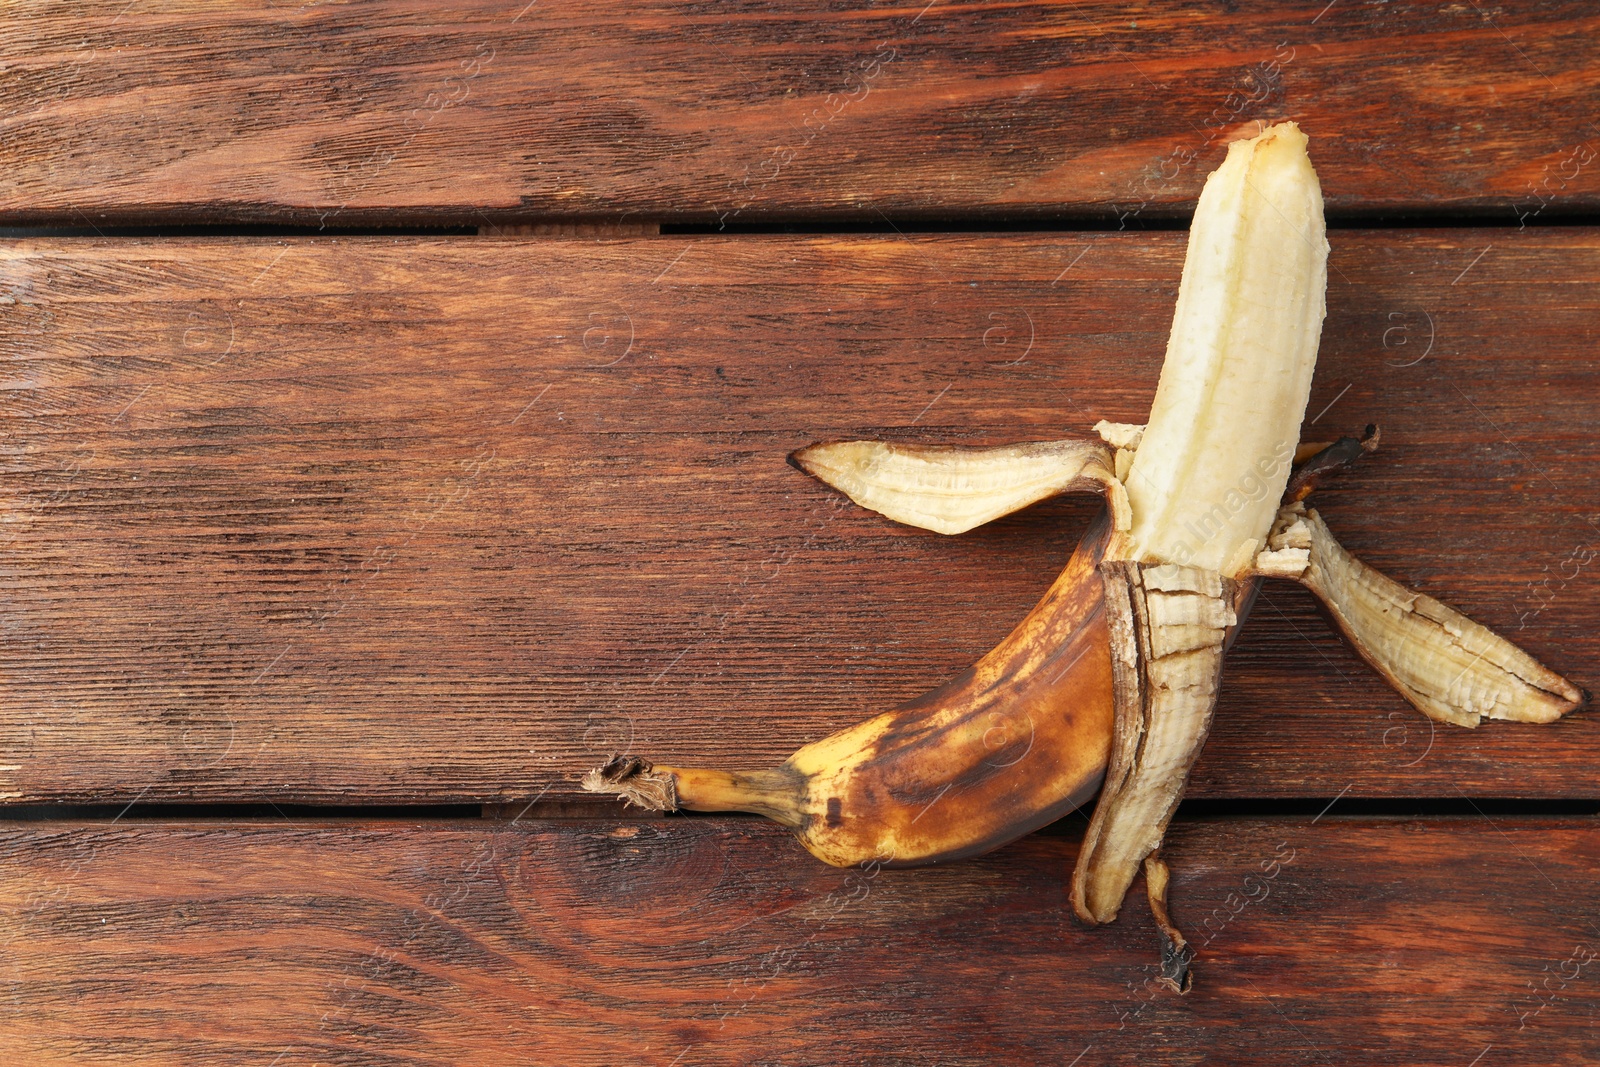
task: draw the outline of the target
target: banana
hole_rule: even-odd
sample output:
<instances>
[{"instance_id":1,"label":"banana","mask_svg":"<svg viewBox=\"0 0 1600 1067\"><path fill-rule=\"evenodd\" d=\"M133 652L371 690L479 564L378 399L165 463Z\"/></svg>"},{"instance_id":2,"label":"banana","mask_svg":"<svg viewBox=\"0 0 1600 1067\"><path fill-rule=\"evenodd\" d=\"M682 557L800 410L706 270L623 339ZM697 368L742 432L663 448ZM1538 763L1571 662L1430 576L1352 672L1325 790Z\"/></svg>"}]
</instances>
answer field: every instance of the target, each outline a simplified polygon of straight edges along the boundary
<instances>
[{"instance_id":1,"label":"banana","mask_svg":"<svg viewBox=\"0 0 1600 1067\"><path fill-rule=\"evenodd\" d=\"M732 772L655 765L636 757L615 757L583 778L585 788L657 810L753 811L792 827L805 847L827 863L905 866L957 859L998 847L1066 813L1102 788L1071 880L1073 910L1090 924L1112 921L1140 868L1163 940L1162 985L1186 992L1191 949L1168 917L1162 841L1211 722L1226 652L1264 577L1297 580L1321 599L1346 639L1422 713L1466 727L1486 718L1548 723L1584 705L1587 694L1513 645L1445 605L1383 576L1342 549L1304 499L1324 478L1377 446L1377 429L1323 447L1298 441L1324 318L1327 250L1320 189L1299 127L1285 122L1229 146L1227 160L1207 179L1194 219L1166 357L1147 425L1100 423L1090 438L980 449L854 441L818 444L792 454L790 462L893 520L953 535L1061 492L1098 492L1108 505L1043 599L1005 640L960 676L901 707L803 747L776 769Z\"/></svg>"}]
</instances>

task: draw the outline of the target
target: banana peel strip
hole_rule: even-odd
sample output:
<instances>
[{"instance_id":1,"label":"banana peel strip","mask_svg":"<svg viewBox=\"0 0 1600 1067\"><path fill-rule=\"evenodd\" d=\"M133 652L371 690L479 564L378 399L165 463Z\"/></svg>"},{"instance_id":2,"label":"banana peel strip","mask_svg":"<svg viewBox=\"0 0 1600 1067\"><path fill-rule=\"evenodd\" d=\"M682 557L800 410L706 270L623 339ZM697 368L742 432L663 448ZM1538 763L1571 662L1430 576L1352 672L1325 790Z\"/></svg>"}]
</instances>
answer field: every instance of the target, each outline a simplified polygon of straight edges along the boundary
<instances>
[{"instance_id":1,"label":"banana peel strip","mask_svg":"<svg viewBox=\"0 0 1600 1067\"><path fill-rule=\"evenodd\" d=\"M1116 731L1104 785L1080 852L1071 890L1074 911L1087 922L1104 923L1114 920L1126 893L1146 857L1158 850L1210 728L1229 631L1236 625L1240 583L1205 568L1108 560L1100 566L1105 581L1116 699Z\"/></svg>"},{"instance_id":2,"label":"banana peel strip","mask_svg":"<svg viewBox=\"0 0 1600 1067\"><path fill-rule=\"evenodd\" d=\"M1257 558L1254 572L1262 576L1289 578L1312 590L1353 648L1420 712L1436 720L1470 728L1487 719L1548 724L1583 705L1585 693L1506 639L1432 597L1406 588L1342 549L1316 511L1296 503L1281 509L1265 550Z\"/></svg>"},{"instance_id":3,"label":"banana peel strip","mask_svg":"<svg viewBox=\"0 0 1600 1067\"><path fill-rule=\"evenodd\" d=\"M1126 530L1132 522L1122 484L1117 478L1115 452L1103 442L1085 437L993 447L930 445L862 440L826 442L795 451L790 457L791 464L846 494L856 503L900 523L950 535L959 534L1043 500L1068 492L1095 492L1105 494L1116 530Z\"/></svg>"}]
</instances>

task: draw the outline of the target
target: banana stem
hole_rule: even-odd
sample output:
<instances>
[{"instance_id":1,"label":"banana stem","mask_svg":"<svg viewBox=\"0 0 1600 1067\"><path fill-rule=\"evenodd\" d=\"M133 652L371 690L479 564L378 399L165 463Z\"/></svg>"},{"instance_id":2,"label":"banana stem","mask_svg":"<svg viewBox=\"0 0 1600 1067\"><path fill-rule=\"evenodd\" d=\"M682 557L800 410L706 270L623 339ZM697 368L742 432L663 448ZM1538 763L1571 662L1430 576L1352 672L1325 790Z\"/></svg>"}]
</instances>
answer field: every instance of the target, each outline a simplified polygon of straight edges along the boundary
<instances>
[{"instance_id":1,"label":"banana stem","mask_svg":"<svg viewBox=\"0 0 1600 1067\"><path fill-rule=\"evenodd\" d=\"M679 808L711 812L724 811L743 811L763 815L791 828L800 826L803 820L800 805L800 783L781 769L734 772L707 769L658 767L657 771L671 775L675 783Z\"/></svg>"},{"instance_id":2,"label":"banana stem","mask_svg":"<svg viewBox=\"0 0 1600 1067\"><path fill-rule=\"evenodd\" d=\"M582 784L587 791L621 796L627 803L650 810L666 812L684 810L712 812L741 811L763 815L793 829L803 823L802 804L803 785L797 776L780 769L735 772L698 768L681 768L652 764L636 757L614 757L584 777Z\"/></svg>"}]
</instances>

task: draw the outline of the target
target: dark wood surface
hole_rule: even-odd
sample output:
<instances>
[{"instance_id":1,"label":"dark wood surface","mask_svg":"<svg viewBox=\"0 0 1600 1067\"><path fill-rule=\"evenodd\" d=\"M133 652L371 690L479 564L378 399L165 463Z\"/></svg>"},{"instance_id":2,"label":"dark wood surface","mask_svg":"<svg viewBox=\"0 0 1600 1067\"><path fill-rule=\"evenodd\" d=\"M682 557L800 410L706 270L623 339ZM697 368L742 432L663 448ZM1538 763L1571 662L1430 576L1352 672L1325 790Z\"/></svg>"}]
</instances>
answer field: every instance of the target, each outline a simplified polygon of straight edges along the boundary
<instances>
[{"instance_id":1,"label":"dark wood surface","mask_svg":"<svg viewBox=\"0 0 1600 1067\"><path fill-rule=\"evenodd\" d=\"M1115 925L1088 930L1072 920L1065 885L1077 848L1076 834L1038 834L981 859L919 871L846 872L816 864L780 828L749 818L522 824L72 824L0 830L0 989L8 1060L33 1065L335 1064L392 1067L414 1064L1047 1064L1593 1064L1600 1061L1600 940L1593 886L1600 869L1600 828L1594 820L1350 819L1194 820L1173 829L1173 914L1198 947L1195 991L1183 999L1154 990L1156 936L1140 893Z\"/></svg>"},{"instance_id":2,"label":"dark wood surface","mask_svg":"<svg viewBox=\"0 0 1600 1067\"><path fill-rule=\"evenodd\" d=\"M754 767L943 681L997 642L1043 593L1098 505L1057 500L953 540L866 515L782 462L789 449L831 436L994 443L1084 432L1099 418L1141 421L1155 385L1185 244L1181 232L972 232L989 224L1144 227L1184 217L1228 140L1283 117L1303 123L1335 222L1445 220L1464 229L1336 229L1310 437L1383 425L1383 449L1320 495L1333 532L1372 564L1503 631L1591 690L1598 686L1600 229L1563 225L1600 208L1600 10L1587 3L952 3L416 2L135 5L113 1L19 7L0 29L0 226L73 227L84 235L0 241L0 1060L33 1065L793 1064L964 1065L1600 1064L1600 852L1594 712L1551 726L1438 727L1419 717L1342 646L1298 587L1269 585L1232 654L1214 731L1168 841L1173 916L1199 947L1193 995L1157 992L1155 933L1138 885L1118 924L1081 928L1065 900L1082 814L975 861L905 872L825 868L775 825L750 817L639 817L577 792L578 774L611 753ZM307 818L293 805L482 804L493 819ZM249 225L471 227L483 237L245 237ZM698 236L680 231L786 222L882 235ZM51 804L112 805L98 821L34 821ZM197 806L160 822L139 801L256 807Z\"/></svg>"},{"instance_id":3,"label":"dark wood surface","mask_svg":"<svg viewBox=\"0 0 1600 1067\"><path fill-rule=\"evenodd\" d=\"M793 447L841 435L997 442L1084 432L1099 418L1141 422L1153 392L1181 264L1183 233L497 240L486 238L23 240L0 247L4 478L0 480L0 797L13 802L571 800L578 774L613 751L736 768L774 764L798 746L936 685L996 643L1045 589L1098 505L1085 498L1054 502L957 539L899 527L855 508L782 462ZM1327 327L1309 414L1313 437L1381 423L1385 447L1321 496L1332 529L1368 562L1504 631L1592 690L1600 633L1594 586L1600 503L1595 487L1600 234L1592 229L1335 231ZM1600 737L1591 713L1548 727L1489 724L1474 732L1428 724L1345 650L1297 588L1270 586L1232 654L1213 738L1195 774L1192 797L1593 796Z\"/></svg>"},{"instance_id":4,"label":"dark wood surface","mask_svg":"<svg viewBox=\"0 0 1600 1067\"><path fill-rule=\"evenodd\" d=\"M0 220L82 226L144 221L293 222L320 225L438 222L465 224L595 216L738 223L777 218L847 219L1089 215L1136 220L1187 211L1226 141L1261 122L1293 117L1313 133L1313 155L1335 212L1472 211L1502 224L1593 210L1600 201L1600 76L1593 60L1600 13L1582 0L1530 4L1297 2L1107 4L1094 2L844 4L532 2L199 3L155 8L112 0L29 7L0 39Z\"/></svg>"}]
</instances>

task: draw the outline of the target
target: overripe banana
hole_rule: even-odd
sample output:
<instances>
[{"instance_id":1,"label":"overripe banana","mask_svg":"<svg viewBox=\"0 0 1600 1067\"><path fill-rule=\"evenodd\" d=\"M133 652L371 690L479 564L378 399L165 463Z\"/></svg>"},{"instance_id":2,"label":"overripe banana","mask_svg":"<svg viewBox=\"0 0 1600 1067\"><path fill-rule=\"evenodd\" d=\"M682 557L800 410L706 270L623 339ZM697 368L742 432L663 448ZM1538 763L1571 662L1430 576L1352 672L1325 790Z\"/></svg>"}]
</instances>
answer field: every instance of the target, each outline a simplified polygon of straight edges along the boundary
<instances>
[{"instance_id":1,"label":"overripe banana","mask_svg":"<svg viewBox=\"0 0 1600 1067\"><path fill-rule=\"evenodd\" d=\"M1405 589L1344 552L1303 498L1323 474L1376 445L1376 434L1319 449L1298 443L1324 315L1326 247L1320 189L1299 127L1287 122L1230 145L1226 161L1207 180L1194 217L1167 354L1147 426L1099 423L1100 438L977 449L854 441L814 445L790 460L861 504L903 523L954 535L1062 491L1099 491L1109 505L1044 598L1002 643L959 677L893 711L806 746L775 770L729 772L656 766L636 757L617 757L584 778L585 787L658 810L753 810L792 827L809 850L829 863L910 865L970 856L1012 840L1080 805L1105 780L1073 874L1071 896L1078 916L1093 923L1112 921L1141 864L1165 944L1162 979L1173 988L1186 989L1188 949L1165 913L1166 869L1158 850L1210 725L1226 650L1262 576L1297 579L1322 600L1356 650L1424 714L1464 726L1489 718L1546 723L1582 705L1584 693L1502 638L1433 599Z\"/></svg>"}]
</instances>

